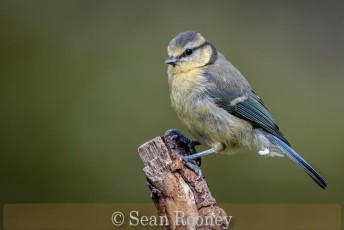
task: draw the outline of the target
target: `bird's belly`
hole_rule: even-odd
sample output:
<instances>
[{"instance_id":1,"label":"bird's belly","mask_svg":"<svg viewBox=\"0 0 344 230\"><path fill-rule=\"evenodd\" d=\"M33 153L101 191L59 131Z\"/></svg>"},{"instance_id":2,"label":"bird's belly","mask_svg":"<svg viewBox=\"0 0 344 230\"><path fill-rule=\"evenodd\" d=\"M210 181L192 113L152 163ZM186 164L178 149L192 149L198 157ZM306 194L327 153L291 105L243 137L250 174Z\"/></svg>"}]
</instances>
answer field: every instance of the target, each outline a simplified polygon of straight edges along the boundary
<instances>
[{"instance_id":1,"label":"bird's belly","mask_svg":"<svg viewBox=\"0 0 344 230\"><path fill-rule=\"evenodd\" d=\"M217 151L228 150L232 151L244 147L248 147L252 146L253 140L254 138L251 124L243 120L232 115L225 110L217 106L212 99L202 96L196 97L191 94L183 100L173 103L178 116L182 122L197 140L206 145L213 148Z\"/></svg>"}]
</instances>

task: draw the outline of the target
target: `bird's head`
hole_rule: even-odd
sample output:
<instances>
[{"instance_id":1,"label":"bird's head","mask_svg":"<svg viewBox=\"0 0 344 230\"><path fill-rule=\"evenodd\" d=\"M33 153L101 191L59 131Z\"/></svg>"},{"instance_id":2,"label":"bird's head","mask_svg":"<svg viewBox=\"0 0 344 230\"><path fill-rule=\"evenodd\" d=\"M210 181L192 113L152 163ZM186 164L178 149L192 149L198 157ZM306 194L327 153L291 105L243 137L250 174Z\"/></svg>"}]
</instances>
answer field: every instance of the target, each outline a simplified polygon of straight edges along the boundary
<instances>
[{"instance_id":1,"label":"bird's head","mask_svg":"<svg viewBox=\"0 0 344 230\"><path fill-rule=\"evenodd\" d=\"M174 38L170 42L167 49L168 56L165 63L169 65L169 71L172 71L172 73L187 72L196 68L202 67L206 65L212 64L217 58L217 52L214 46L210 43L199 33L192 31L186 31L179 34Z\"/></svg>"}]
</instances>

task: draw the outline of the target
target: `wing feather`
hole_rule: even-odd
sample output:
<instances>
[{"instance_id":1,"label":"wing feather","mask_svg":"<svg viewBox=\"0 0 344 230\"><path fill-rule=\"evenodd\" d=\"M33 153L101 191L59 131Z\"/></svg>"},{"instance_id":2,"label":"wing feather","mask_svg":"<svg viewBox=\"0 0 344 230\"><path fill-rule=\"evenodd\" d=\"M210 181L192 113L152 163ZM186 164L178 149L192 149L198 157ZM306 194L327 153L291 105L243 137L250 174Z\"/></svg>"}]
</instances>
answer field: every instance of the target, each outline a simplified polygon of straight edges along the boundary
<instances>
[{"instance_id":1,"label":"wing feather","mask_svg":"<svg viewBox=\"0 0 344 230\"><path fill-rule=\"evenodd\" d=\"M210 95L214 100L216 104L224 109L229 113L247 121L248 121L256 128L260 128L273 135L277 137L283 141L290 146L289 142L287 140L283 135L275 121L261 99L255 93L250 87L246 81L246 79L244 83L248 86L246 90L240 89L239 91L238 83L230 85L230 81L226 81L220 80L226 78L222 76L215 78L207 72L206 74L208 81L208 91ZM241 99L237 103L231 104L237 97ZM246 98L243 100L240 98Z\"/></svg>"}]
</instances>

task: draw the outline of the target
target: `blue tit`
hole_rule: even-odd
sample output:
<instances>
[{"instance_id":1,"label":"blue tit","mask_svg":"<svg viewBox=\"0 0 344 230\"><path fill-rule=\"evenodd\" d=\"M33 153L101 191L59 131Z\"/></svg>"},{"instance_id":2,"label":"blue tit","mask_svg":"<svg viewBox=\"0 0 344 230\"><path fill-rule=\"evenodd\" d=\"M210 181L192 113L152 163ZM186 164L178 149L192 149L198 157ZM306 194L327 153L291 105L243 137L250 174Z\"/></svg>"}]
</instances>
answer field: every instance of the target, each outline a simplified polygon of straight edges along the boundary
<instances>
[{"instance_id":1,"label":"blue tit","mask_svg":"<svg viewBox=\"0 0 344 230\"><path fill-rule=\"evenodd\" d=\"M223 152L232 153L242 149L254 149L261 155L272 156L287 156L307 173L322 189L327 187L326 181L297 153L292 148L261 99L252 89L245 77L208 41L199 33L192 31L188 31L178 34L168 45L168 56L165 62L168 66L168 80L171 103L179 118L196 140L210 148L192 155L182 157L186 162L190 162L198 158L209 154Z\"/></svg>"}]
</instances>

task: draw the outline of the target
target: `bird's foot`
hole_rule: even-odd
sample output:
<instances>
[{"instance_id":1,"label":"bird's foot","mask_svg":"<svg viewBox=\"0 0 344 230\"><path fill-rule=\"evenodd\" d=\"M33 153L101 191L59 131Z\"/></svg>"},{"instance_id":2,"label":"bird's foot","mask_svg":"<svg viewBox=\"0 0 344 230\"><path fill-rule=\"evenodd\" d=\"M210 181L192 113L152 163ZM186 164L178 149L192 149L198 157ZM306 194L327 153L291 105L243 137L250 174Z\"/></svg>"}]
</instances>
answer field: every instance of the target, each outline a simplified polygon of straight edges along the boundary
<instances>
[{"instance_id":1,"label":"bird's foot","mask_svg":"<svg viewBox=\"0 0 344 230\"><path fill-rule=\"evenodd\" d=\"M176 129L170 129L166 131L164 135L169 136L171 137L174 142L182 148L187 146L186 150L189 150L190 153L193 154L197 153L197 151L194 147L201 144L196 140L194 140L190 139L178 130ZM175 149L175 146L172 146L173 149Z\"/></svg>"},{"instance_id":2,"label":"bird's foot","mask_svg":"<svg viewBox=\"0 0 344 230\"><path fill-rule=\"evenodd\" d=\"M194 154L198 154L195 148L196 145L200 145L200 143L196 140L192 140L187 137L179 131L175 129L171 129L165 132L165 136L169 136L173 142L174 143L168 143L170 148L175 150L176 151L176 155L182 159L186 166L195 172L198 176L197 180L203 177L203 174L200 168L201 162L201 158L194 158L190 157Z\"/></svg>"},{"instance_id":3,"label":"bird's foot","mask_svg":"<svg viewBox=\"0 0 344 230\"><path fill-rule=\"evenodd\" d=\"M190 159L189 156L180 156L181 158L184 162L186 166L197 174L199 176L195 179L198 180L203 177L203 174L201 169L199 163L201 159L202 158L197 158L196 160Z\"/></svg>"}]
</instances>

